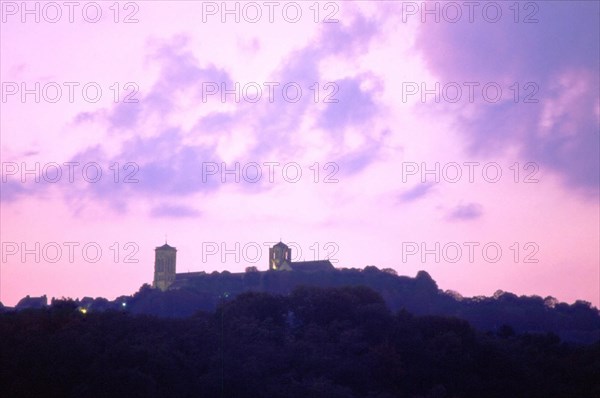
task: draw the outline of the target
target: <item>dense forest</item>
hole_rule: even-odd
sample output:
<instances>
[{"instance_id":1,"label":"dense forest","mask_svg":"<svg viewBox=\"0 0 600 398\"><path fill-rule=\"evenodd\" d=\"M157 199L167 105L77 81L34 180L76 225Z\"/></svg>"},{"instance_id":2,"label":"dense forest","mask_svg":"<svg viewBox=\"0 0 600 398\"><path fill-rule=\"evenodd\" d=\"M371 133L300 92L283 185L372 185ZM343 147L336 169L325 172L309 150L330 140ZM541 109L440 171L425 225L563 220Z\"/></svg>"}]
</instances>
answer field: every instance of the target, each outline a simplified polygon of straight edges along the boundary
<instances>
[{"instance_id":1,"label":"dense forest","mask_svg":"<svg viewBox=\"0 0 600 398\"><path fill-rule=\"evenodd\" d=\"M572 304L561 303L553 297L525 296L519 297L511 293L498 291L491 297L479 297L465 298L454 292L440 290L434 280L424 271L419 272L415 278L397 275L390 269L380 270L373 266L362 269L341 269L331 272L316 272L312 273L268 271L264 272L249 271L244 273L215 272L208 274L195 275L184 288L162 292L147 285L131 296L123 296L111 302L102 298L85 298L78 301L79 306L90 311L101 311L109 309L122 309L124 304L131 314L155 315L161 317L188 317L200 310L211 312L223 301L248 291L263 292L278 295L288 295L296 288L302 286L324 287L365 286L376 291L383 299L392 312L404 310L419 316L428 315L454 317L466 320L478 331L497 333L502 326L509 326L519 333L555 333L564 341L588 344L600 341L600 313L587 302L579 301ZM16 308L40 307L39 300L25 298Z\"/></svg>"},{"instance_id":2,"label":"dense forest","mask_svg":"<svg viewBox=\"0 0 600 398\"><path fill-rule=\"evenodd\" d=\"M563 342L553 333L518 333L506 324L493 333L475 330L467 321L451 317L413 315L406 310L392 311L378 292L363 286L333 288L298 287L286 295L252 292L242 293L233 298L222 298L214 311L199 311L185 318L169 318L133 314L125 307L100 311L82 311L81 303L70 300L56 300L46 308L2 312L0 316L0 397L25 397L190 397L285 398L290 397L363 398L420 397L424 398L483 397L600 397L600 343L581 345ZM152 292L140 291L137 298Z\"/></svg>"}]
</instances>

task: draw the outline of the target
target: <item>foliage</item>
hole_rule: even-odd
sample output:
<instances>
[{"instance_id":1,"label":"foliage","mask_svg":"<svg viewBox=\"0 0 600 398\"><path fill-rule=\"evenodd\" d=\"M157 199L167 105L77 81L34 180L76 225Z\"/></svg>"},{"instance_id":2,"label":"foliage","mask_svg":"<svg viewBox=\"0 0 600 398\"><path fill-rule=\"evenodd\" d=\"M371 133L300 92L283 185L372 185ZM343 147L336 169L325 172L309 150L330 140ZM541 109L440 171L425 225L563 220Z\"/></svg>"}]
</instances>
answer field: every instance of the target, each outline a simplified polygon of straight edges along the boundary
<instances>
[{"instance_id":1,"label":"foliage","mask_svg":"<svg viewBox=\"0 0 600 398\"><path fill-rule=\"evenodd\" d=\"M0 379L0 397L240 397L264 398L337 397L344 398L491 397L600 397L600 343L586 346L567 345L554 334L517 333L511 326L502 325L496 334L478 332L464 320L451 317L413 315L405 310L392 313L379 293L362 286L335 288L300 287L285 295L249 292L230 299L221 299L215 310L183 318L161 318L114 310L82 312L69 300L58 300L49 308L0 313L0 352L3 364ZM158 303L156 290L145 288L128 302L132 305L143 298Z\"/></svg>"}]
</instances>

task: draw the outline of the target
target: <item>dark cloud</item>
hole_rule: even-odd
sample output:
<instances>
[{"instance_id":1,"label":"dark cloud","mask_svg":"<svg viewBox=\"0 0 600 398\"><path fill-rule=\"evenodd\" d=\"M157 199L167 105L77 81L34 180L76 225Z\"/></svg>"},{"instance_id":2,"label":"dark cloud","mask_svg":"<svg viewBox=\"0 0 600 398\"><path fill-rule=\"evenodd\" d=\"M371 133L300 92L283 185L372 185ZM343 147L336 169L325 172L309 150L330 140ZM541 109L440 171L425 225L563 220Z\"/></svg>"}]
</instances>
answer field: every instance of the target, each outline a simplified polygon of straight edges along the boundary
<instances>
[{"instance_id":1,"label":"dark cloud","mask_svg":"<svg viewBox=\"0 0 600 398\"><path fill-rule=\"evenodd\" d=\"M203 178L203 167L205 163L221 161L214 156L214 148L207 146L199 146L183 145L181 131L177 129L163 130L160 135L153 137L135 137L126 143L123 150L116 159L119 163L120 175L118 184L114 182L114 170L109 178L103 178L100 183L89 186L87 190L97 198L116 199L123 199L125 195L132 197L156 197L183 196L202 191L211 191L218 188L219 182L216 178ZM78 154L75 158L80 160L99 159L110 159L100 148Z\"/></svg>"},{"instance_id":2,"label":"dark cloud","mask_svg":"<svg viewBox=\"0 0 600 398\"><path fill-rule=\"evenodd\" d=\"M187 217L194 218L198 217L202 214L195 209L185 206L166 204L162 204L152 209L151 214L154 217L164 217L181 218L185 218Z\"/></svg>"},{"instance_id":3,"label":"dark cloud","mask_svg":"<svg viewBox=\"0 0 600 398\"><path fill-rule=\"evenodd\" d=\"M332 92L332 88L323 88L328 82L337 84L338 92L330 99L338 99L338 103L329 103L317 117L317 125L325 128L332 138L340 145L343 138L343 129L353 123L365 126L378 115L374 99L379 93L375 91L361 90L360 86L364 79L372 77L361 75L327 82L321 78L319 70L322 61L333 55L344 57L354 57L365 51L379 32L377 21L368 19L358 14L351 24L324 24L315 43L313 43L290 54L276 73L277 80L283 84L291 82L299 84L304 90L301 99L296 103L288 103L279 99L274 103L269 105L266 112L260 114L257 125L261 127L261 139L250 151L255 158L262 158L289 146L299 125L316 109L313 92L310 88L317 82L321 85L319 102L323 102L326 95ZM249 111L254 115L255 107L248 107Z\"/></svg>"},{"instance_id":4,"label":"dark cloud","mask_svg":"<svg viewBox=\"0 0 600 398\"><path fill-rule=\"evenodd\" d=\"M431 192L433 187L434 187L434 183L426 183L428 184L423 183L418 185L411 189L399 195L399 202L411 202L424 197Z\"/></svg>"},{"instance_id":5,"label":"dark cloud","mask_svg":"<svg viewBox=\"0 0 600 398\"><path fill-rule=\"evenodd\" d=\"M111 126L121 128L131 128L135 127L142 112L143 108L141 103L129 103L121 102L114 107L108 117L108 120ZM83 120L80 117L79 120Z\"/></svg>"},{"instance_id":6,"label":"dark cloud","mask_svg":"<svg viewBox=\"0 0 600 398\"><path fill-rule=\"evenodd\" d=\"M342 23L328 24L323 24L318 46L320 50L324 55L337 54L347 56L354 56L367 51L371 39L375 38L379 32L380 22L376 19L370 19L360 14L355 14L354 19L350 24L346 25Z\"/></svg>"},{"instance_id":7,"label":"dark cloud","mask_svg":"<svg viewBox=\"0 0 600 398\"><path fill-rule=\"evenodd\" d=\"M205 66L200 66L204 60L200 60L187 48L190 41L188 37L184 35L174 37L170 40L162 42L156 47L150 59L157 62L161 65L161 77L151 91L160 94L163 98L169 93L173 93L190 89L194 89L201 95L201 84L197 83L208 82L231 82L229 75L224 69L219 68L212 64Z\"/></svg>"},{"instance_id":8,"label":"dark cloud","mask_svg":"<svg viewBox=\"0 0 600 398\"><path fill-rule=\"evenodd\" d=\"M10 180L10 178L20 178L17 176L13 176L9 177L7 176L2 176L3 180L6 177L6 182L2 181L0 191L0 202L9 202L13 201L17 199L21 196L27 194L24 184L19 181Z\"/></svg>"},{"instance_id":9,"label":"dark cloud","mask_svg":"<svg viewBox=\"0 0 600 398\"><path fill-rule=\"evenodd\" d=\"M94 121L97 115L93 112L82 112L77 114L74 120L75 123L78 124L90 121Z\"/></svg>"},{"instance_id":10,"label":"dark cloud","mask_svg":"<svg viewBox=\"0 0 600 398\"><path fill-rule=\"evenodd\" d=\"M417 43L427 64L439 78L442 83L455 81L498 82L503 86L503 97L509 100L491 104L480 100L474 104L466 104L473 111L459 119L458 129L464 133L471 153L497 154L509 148L518 148L522 159L539 163L540 167L561 174L566 185L596 197L600 180L599 103L600 79L598 72L600 65L600 34L598 22L600 3L571 1L536 2L539 7L538 24L513 23L513 14L505 15L498 24L485 23L480 17L476 23L461 22L457 23L428 23L421 27ZM539 103L523 103L524 96L534 90L523 87L526 82L534 82L540 87L535 96ZM521 87L518 104L513 101L513 93L504 82L518 82ZM504 12L510 12L505 5Z\"/></svg>"},{"instance_id":11,"label":"dark cloud","mask_svg":"<svg viewBox=\"0 0 600 398\"><path fill-rule=\"evenodd\" d=\"M114 184L106 178L96 184L70 190L70 201L76 201L85 197L108 202L112 206L122 210L144 198L158 198L181 197L201 192L208 193L216 192L222 185L218 176L203 178L203 163L208 162L222 163L215 146L189 144L186 139L191 134L230 134L235 127L249 123L256 138L244 153L244 162L258 162L291 159L305 149L292 145L300 125L317 110L310 87L316 82L324 86L319 70L321 61L330 55L353 56L365 49L377 32L376 23L357 16L351 25L333 24L323 29L319 40L291 54L275 73L274 80L280 83L278 96L284 84L291 82L299 84L304 89L300 101L293 103L284 101L279 96L274 103L263 101L257 104L241 102L232 110L214 112L199 119L189 131L178 125L159 131L137 134L143 122L153 116L165 121L176 109L176 99L182 94L192 94L198 103L202 103L202 82L224 83L227 88L234 88L234 82L224 69L198 58L189 48L190 40L184 35L152 44L148 61L158 63L160 70L159 79L147 90L140 89L138 104L120 103L107 110L77 116L76 122L105 120L110 131L126 130L136 134L129 140L123 143L121 153L109 156L102 147L85 149L73 157L79 161L91 159L107 163L117 161L122 165L135 164L135 182ZM322 114L318 119L321 126L326 128L337 142L341 143L344 129L355 125L367 126L378 115L374 97L378 93L360 88L365 76L346 77L339 81L338 103L325 107ZM369 138L369 145L356 152L341 155L339 159L348 171L357 172L365 168L376 158L381 144L380 140ZM153 210L154 215L178 217L195 215L177 207L171 208L162 206ZM269 184L243 184L239 186L250 193L272 188ZM330 91L321 91L322 97Z\"/></svg>"},{"instance_id":12,"label":"dark cloud","mask_svg":"<svg viewBox=\"0 0 600 398\"><path fill-rule=\"evenodd\" d=\"M383 130L377 138L370 138L360 147L352 152L348 152L335 159L334 163L338 166L339 170L341 176L350 176L359 173L368 167L373 161L377 159L380 153L380 150L390 132L389 130Z\"/></svg>"},{"instance_id":13,"label":"dark cloud","mask_svg":"<svg viewBox=\"0 0 600 398\"><path fill-rule=\"evenodd\" d=\"M331 98L335 98L339 102L333 103L328 103L325 110L319 116L318 126L330 130L344 129L351 125L359 126L369 122L377 112L377 107L374 100L375 93L360 89L362 78L347 78L337 81L327 93L333 93L334 86L338 92Z\"/></svg>"},{"instance_id":14,"label":"dark cloud","mask_svg":"<svg viewBox=\"0 0 600 398\"><path fill-rule=\"evenodd\" d=\"M452 221L456 221L471 220L476 219L481 217L483 213L483 208L480 204L476 203L469 203L464 205L461 204L450 211L447 218Z\"/></svg>"},{"instance_id":15,"label":"dark cloud","mask_svg":"<svg viewBox=\"0 0 600 398\"><path fill-rule=\"evenodd\" d=\"M219 113L215 112L206 116L199 120L197 124L193 129L194 130L200 131L204 132L217 133L230 130L234 125L235 121L231 114Z\"/></svg>"}]
</instances>

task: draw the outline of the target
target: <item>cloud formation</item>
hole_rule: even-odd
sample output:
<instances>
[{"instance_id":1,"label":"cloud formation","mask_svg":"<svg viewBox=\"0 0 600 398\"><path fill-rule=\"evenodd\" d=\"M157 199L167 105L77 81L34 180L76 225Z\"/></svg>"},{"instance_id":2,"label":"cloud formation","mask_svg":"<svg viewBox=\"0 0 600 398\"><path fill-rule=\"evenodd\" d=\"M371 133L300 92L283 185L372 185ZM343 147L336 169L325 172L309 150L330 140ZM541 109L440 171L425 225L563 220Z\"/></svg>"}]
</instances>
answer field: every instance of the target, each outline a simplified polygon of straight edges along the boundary
<instances>
[{"instance_id":1,"label":"cloud formation","mask_svg":"<svg viewBox=\"0 0 600 398\"><path fill-rule=\"evenodd\" d=\"M462 204L457 206L450 211L448 215L448 219L452 221L474 220L481 217L483 213L483 208L481 204L475 203L469 203L467 204Z\"/></svg>"},{"instance_id":2,"label":"cloud formation","mask_svg":"<svg viewBox=\"0 0 600 398\"><path fill-rule=\"evenodd\" d=\"M480 83L479 89L488 82L496 82L503 87L503 98L495 104L481 100L452 109L456 114L457 127L464 134L471 152L475 154L491 154L517 147L523 159L540 163L542 167L561 175L566 186L574 188L594 198L598 196L598 183L600 179L599 139L600 104L598 94L600 89L599 78L598 18L600 4L596 2L552 2L539 4L538 23L515 23L510 15L495 24L480 21L470 24L466 18L457 23L425 24L419 30L417 45L428 65L442 84L454 81ZM526 104L525 99L538 101Z\"/></svg>"}]
</instances>

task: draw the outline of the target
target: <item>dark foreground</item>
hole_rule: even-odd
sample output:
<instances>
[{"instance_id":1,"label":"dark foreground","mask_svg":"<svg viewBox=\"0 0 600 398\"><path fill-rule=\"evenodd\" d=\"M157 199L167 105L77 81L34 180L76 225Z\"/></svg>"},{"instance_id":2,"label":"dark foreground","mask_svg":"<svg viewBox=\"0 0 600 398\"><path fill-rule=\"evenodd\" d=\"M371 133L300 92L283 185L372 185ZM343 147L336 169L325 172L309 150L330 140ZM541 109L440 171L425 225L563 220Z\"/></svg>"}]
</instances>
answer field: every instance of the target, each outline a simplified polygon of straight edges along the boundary
<instances>
[{"instance_id":1,"label":"dark foreground","mask_svg":"<svg viewBox=\"0 0 600 398\"><path fill-rule=\"evenodd\" d=\"M509 327L500 327L496 333L477 332L464 320L432 316L414 316L404 311L392 313L377 292L363 287L333 289L297 288L289 297L261 293L245 293L222 305L213 313L201 312L184 319L166 319L114 311L81 313L73 301L56 302L49 308L0 314L0 397L165 397L298 398L481 397L600 397L600 343L577 346L564 343L554 334L517 334Z\"/></svg>"}]
</instances>

